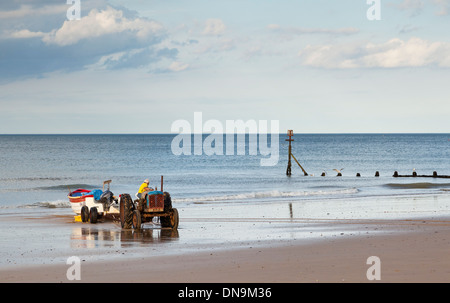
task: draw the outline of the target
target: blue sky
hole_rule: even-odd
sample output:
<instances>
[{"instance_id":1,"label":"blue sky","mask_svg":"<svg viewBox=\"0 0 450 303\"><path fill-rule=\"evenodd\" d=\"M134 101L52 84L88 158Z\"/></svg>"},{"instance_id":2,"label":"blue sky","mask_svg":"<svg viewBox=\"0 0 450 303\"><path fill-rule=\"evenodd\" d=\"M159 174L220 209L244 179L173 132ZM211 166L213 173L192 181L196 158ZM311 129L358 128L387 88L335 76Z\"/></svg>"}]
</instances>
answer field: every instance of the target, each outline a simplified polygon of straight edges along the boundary
<instances>
[{"instance_id":1,"label":"blue sky","mask_svg":"<svg viewBox=\"0 0 450 303\"><path fill-rule=\"evenodd\" d=\"M280 130L293 129L298 133L413 132L449 132L450 100L450 0L381 0L380 21L367 20L366 12L371 6L364 0L277 0L192 0L188 1L136 0L80 0L80 20L68 20L66 13L71 6L64 0L7 0L0 3L0 133L170 133L172 123L180 118L193 122L194 112L203 112L203 120L280 120Z\"/></svg>"}]
</instances>

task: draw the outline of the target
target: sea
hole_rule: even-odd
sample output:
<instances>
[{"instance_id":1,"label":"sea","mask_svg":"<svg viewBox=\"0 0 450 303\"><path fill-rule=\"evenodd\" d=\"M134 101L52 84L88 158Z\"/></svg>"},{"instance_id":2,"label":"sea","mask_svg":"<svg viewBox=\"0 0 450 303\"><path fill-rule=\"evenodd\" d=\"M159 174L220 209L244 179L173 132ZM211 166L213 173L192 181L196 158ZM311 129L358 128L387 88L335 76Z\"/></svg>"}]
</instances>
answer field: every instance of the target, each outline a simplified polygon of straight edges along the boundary
<instances>
[{"instance_id":1,"label":"sea","mask_svg":"<svg viewBox=\"0 0 450 303\"><path fill-rule=\"evenodd\" d=\"M291 160L291 176L286 175L288 160L288 143L286 134L279 134L278 143L272 147L278 149L278 162L268 166L261 166L261 159L268 158L267 154L250 152L251 135L247 134L245 138L245 152L237 153L239 139L235 136L235 153L225 152L227 142L224 137L223 153L194 153L195 144L206 146L208 135L204 135L201 141L191 137L191 153L181 154L174 151L173 144L177 134L84 134L80 135L0 135L0 212L27 211L39 208L54 209L70 209L67 193L78 188L91 189L102 189L103 180L112 180L110 189L117 196L123 193L135 194L143 180L150 179L150 186L161 189L161 176L163 176L163 190L169 192L175 205L187 206L192 204L237 203L269 203L275 201L295 202L375 196L446 194L450 192L450 179L420 177L424 175L450 175L450 134L295 134L292 143L292 154L298 162ZM395 170L400 175L412 175L415 171L419 177L393 178ZM268 143L276 142L269 134ZM342 176L337 176L337 170L341 171Z\"/></svg>"},{"instance_id":2,"label":"sea","mask_svg":"<svg viewBox=\"0 0 450 303\"><path fill-rule=\"evenodd\" d=\"M238 153L236 144L234 153L226 153L226 140L224 139L223 153L194 152L196 144L205 145L209 136L204 134L201 141L191 137L192 153L182 154L173 151L173 143L178 134L97 134L59 135L0 135L0 214L42 211L49 212L72 213L67 196L70 191L80 188L89 189L102 189L103 180L111 180L110 189L117 196L124 193L135 194L143 180L150 179L150 186L161 189L161 176L163 176L163 190L170 193L174 205L180 207L191 207L197 205L257 204L278 202L295 203L312 203L325 200L331 203L338 200L371 197L438 195L450 194L450 179L422 177L422 175L450 175L450 134L294 134L292 144L292 154L308 175L307 176L293 158L291 164L291 176L286 175L289 143L286 134L278 135L278 144L271 146L278 151L278 161L268 166L261 165L261 159L270 157L258 150L251 153L253 142L247 133L245 143L245 153ZM400 175L412 175L415 171L419 177L393 177L395 170ZM267 142L277 142L270 135ZM337 170L341 170L342 176L337 176Z\"/></svg>"}]
</instances>

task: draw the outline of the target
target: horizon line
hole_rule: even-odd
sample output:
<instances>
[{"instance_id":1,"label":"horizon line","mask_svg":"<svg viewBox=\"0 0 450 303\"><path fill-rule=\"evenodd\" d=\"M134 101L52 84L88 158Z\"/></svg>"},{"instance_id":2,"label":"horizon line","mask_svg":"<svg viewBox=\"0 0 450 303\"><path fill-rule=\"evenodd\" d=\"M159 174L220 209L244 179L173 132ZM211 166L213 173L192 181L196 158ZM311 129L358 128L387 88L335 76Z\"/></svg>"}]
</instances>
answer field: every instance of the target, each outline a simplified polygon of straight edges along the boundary
<instances>
[{"instance_id":1,"label":"horizon line","mask_svg":"<svg viewBox=\"0 0 450 303\"><path fill-rule=\"evenodd\" d=\"M294 137L296 134L301 135L363 135L390 135L395 134L399 135L404 134L450 134L450 132L316 132L318 133L307 132L303 133L301 132L295 133L294 131ZM6 133L0 134L0 136L4 136L35 135L179 135L184 133L136 133L130 132L128 133ZM246 132L244 133L223 133L223 135L238 135L236 134L256 135L261 134L259 133L250 133ZM206 135L210 135L215 133L192 133L189 135L199 135L201 134ZM284 135L288 136L286 132L279 133L279 135ZM267 133L261 133L262 134L273 134L269 132Z\"/></svg>"}]
</instances>

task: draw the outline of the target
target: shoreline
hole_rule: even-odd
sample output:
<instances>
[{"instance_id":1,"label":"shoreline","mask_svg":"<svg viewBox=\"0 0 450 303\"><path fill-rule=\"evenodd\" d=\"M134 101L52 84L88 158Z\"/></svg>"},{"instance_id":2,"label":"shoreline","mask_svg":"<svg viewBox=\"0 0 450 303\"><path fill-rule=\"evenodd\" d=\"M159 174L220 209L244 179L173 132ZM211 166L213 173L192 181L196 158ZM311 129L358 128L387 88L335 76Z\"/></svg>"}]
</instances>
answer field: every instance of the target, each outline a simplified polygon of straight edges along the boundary
<instances>
[{"instance_id":1,"label":"shoreline","mask_svg":"<svg viewBox=\"0 0 450 303\"><path fill-rule=\"evenodd\" d=\"M66 273L69 267L66 262L71 255L81 258L81 282L91 283L106 282L212 283L255 283L378 282L368 280L366 274L369 267L366 260L372 256L378 256L381 262L381 282L450 282L450 217L447 212L450 196L441 196L399 198L393 197L389 200L384 200L361 198L360 210L354 210L355 201L342 201L337 206L335 201L323 201L323 205L275 203L260 205L252 213L248 213L249 205L198 205L188 208L180 208L180 226L178 231L162 229L156 224L148 226L141 232L123 231L117 223L109 222L94 224L73 222L73 216L61 214L33 217L32 213L5 216L0 223L3 235L1 256L3 261L0 265L0 282L78 282L67 280ZM402 207L392 205L393 201L409 207L406 213L398 213ZM431 207L433 216L421 204ZM364 208L375 204L375 209Z\"/></svg>"}]
</instances>

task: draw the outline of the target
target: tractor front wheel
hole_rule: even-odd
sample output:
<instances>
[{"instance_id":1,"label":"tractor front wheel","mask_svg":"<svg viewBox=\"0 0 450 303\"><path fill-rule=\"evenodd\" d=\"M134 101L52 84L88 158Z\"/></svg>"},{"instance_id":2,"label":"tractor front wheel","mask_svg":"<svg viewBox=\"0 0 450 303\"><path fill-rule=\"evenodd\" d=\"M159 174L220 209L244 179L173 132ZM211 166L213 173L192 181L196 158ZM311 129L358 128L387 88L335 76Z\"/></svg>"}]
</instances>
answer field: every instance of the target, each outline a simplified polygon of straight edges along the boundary
<instances>
[{"instance_id":1,"label":"tractor front wheel","mask_svg":"<svg viewBox=\"0 0 450 303\"><path fill-rule=\"evenodd\" d=\"M164 227L168 227L174 229L175 231L178 227L179 221L179 217L178 212L176 208L172 208L168 213L170 214L168 216L160 217L161 226L164 228Z\"/></svg>"},{"instance_id":2,"label":"tractor front wheel","mask_svg":"<svg viewBox=\"0 0 450 303\"><path fill-rule=\"evenodd\" d=\"M135 230L140 230L142 225L142 220L140 212L137 209L133 211L132 220L132 225Z\"/></svg>"}]
</instances>

